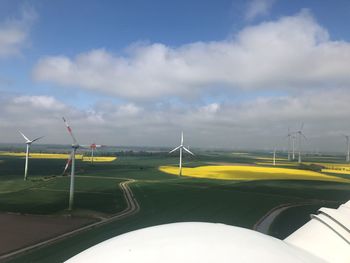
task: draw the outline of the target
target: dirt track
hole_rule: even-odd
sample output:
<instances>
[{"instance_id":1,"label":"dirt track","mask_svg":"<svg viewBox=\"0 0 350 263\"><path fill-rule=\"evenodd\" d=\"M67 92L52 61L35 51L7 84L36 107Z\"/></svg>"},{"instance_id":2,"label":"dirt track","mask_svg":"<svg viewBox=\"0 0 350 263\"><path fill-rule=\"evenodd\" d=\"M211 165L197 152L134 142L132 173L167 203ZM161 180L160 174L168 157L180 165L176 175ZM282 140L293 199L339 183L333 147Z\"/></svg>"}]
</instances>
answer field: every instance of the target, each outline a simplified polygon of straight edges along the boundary
<instances>
[{"instance_id":1,"label":"dirt track","mask_svg":"<svg viewBox=\"0 0 350 263\"><path fill-rule=\"evenodd\" d=\"M257 231L265 234L269 234L270 227L273 223L274 221L281 213L290 208L301 206L310 205L325 205L331 203L336 203L338 202L330 201L323 201L319 200L321 201L316 201L304 202L296 203L284 204L277 206L273 208L269 211L261 218L258 221L253 227L253 229Z\"/></svg>"},{"instance_id":2,"label":"dirt track","mask_svg":"<svg viewBox=\"0 0 350 263\"><path fill-rule=\"evenodd\" d=\"M26 215L2 213L0 215L0 231L1 235L0 242L0 256L19 248L28 246L40 241L46 240L61 234L91 223L95 221L91 219L81 218L56 217L32 215Z\"/></svg>"},{"instance_id":3,"label":"dirt track","mask_svg":"<svg viewBox=\"0 0 350 263\"><path fill-rule=\"evenodd\" d=\"M32 227L29 227L26 216L20 215L15 215L17 216L16 220L4 217L4 223L0 214L0 232L2 229L1 227L7 228L6 221L10 220L13 226L12 231L8 231L7 236L1 235L0 242L0 261L7 259L37 248L48 245L81 232L127 217L138 212L140 208L138 203L128 185L129 184L134 182L136 180L129 180L119 184L123 192L127 205L127 207L122 211L110 217L94 223L91 223L91 219L84 219L88 221L76 221L75 224L69 223L69 227L63 228L68 223L59 218L50 218L57 221L49 222L48 217L38 216L31 216ZM26 235L20 230L24 231L27 229L31 230ZM17 233L14 229L23 224L23 228L19 227ZM67 220L72 220L72 218L67 218ZM38 217L42 219L37 221ZM2 245L6 243L4 246L3 250Z\"/></svg>"}]
</instances>

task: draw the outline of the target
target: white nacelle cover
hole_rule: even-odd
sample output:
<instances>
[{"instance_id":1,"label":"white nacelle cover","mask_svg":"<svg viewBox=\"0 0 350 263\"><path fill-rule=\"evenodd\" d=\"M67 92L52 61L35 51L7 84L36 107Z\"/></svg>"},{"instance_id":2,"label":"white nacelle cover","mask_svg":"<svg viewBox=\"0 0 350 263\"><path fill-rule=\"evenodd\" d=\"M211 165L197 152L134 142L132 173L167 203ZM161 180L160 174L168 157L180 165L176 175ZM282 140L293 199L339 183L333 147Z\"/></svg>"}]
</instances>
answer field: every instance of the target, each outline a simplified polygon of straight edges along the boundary
<instances>
[{"instance_id":1,"label":"white nacelle cover","mask_svg":"<svg viewBox=\"0 0 350 263\"><path fill-rule=\"evenodd\" d=\"M130 232L110 239L94 246L84 251L70 259L67 262L71 263L76 262L93 262L106 263L110 262L127 263L221 263L231 262L240 263L320 263L324 261L304 251L275 238L247 229L222 224L208 223L187 222L185 223L176 223L151 227Z\"/></svg>"}]
</instances>

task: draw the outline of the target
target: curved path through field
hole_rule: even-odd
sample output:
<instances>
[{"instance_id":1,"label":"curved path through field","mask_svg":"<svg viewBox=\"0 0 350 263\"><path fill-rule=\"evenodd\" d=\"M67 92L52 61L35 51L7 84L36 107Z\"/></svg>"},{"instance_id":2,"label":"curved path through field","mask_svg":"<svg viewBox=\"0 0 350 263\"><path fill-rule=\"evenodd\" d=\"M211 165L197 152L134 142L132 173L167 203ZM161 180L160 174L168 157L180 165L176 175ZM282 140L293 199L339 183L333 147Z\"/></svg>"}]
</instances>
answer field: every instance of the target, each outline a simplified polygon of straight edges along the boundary
<instances>
[{"instance_id":1,"label":"curved path through field","mask_svg":"<svg viewBox=\"0 0 350 263\"><path fill-rule=\"evenodd\" d=\"M253 230L266 234L269 234L269 230L274 221L281 213L290 208L301 206L310 205L316 205L320 204L322 205L327 203L331 203L333 201L320 201L318 202L313 201L309 202L305 202L295 203L284 204L277 206L273 208L269 211L262 217L259 219L257 223L253 226Z\"/></svg>"},{"instance_id":2,"label":"curved path through field","mask_svg":"<svg viewBox=\"0 0 350 263\"><path fill-rule=\"evenodd\" d=\"M50 239L35 244L15 251L4 255L0 256L0 261L10 258L37 248L45 246L61 240L63 239L77 234L100 226L130 216L140 211L140 207L137 201L133 195L133 193L128 184L134 183L136 181L132 179L120 183L119 185L123 193L127 206L124 210L110 217L94 223L65 233Z\"/></svg>"}]
</instances>

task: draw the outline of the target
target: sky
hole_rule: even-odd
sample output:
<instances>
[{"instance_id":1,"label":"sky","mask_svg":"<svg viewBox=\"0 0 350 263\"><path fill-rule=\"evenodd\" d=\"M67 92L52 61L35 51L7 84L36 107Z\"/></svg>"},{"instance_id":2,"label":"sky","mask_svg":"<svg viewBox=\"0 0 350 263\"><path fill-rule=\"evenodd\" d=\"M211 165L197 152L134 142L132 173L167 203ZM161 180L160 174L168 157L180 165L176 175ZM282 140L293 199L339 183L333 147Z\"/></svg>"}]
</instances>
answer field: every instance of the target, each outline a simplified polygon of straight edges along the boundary
<instances>
[{"instance_id":1,"label":"sky","mask_svg":"<svg viewBox=\"0 0 350 263\"><path fill-rule=\"evenodd\" d=\"M175 146L179 143L181 130L185 136L185 144L193 147L239 149L286 149L288 129L296 132L304 122L303 131L308 140L303 140L303 150L345 152L345 134L350 134L350 123L348 119L350 108L350 33L347 26L350 21L350 2L345 0L334 1L320 0L219 0L215 1L195 0L163 1L63 0L59 1L37 0L0 0L0 143L23 143L19 130L31 138L46 135L41 143L70 144L70 139L62 120L65 115L80 144L96 143L109 145L148 146Z\"/></svg>"}]
</instances>

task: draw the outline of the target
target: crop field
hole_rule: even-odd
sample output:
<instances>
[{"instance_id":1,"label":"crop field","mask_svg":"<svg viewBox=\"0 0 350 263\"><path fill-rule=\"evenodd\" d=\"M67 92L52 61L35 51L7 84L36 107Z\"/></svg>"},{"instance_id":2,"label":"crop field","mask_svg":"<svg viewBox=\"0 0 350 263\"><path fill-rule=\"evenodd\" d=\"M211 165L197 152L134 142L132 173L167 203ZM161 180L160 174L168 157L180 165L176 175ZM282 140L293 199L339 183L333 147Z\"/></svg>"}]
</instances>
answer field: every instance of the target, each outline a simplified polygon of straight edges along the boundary
<instances>
[{"instance_id":1,"label":"crop field","mask_svg":"<svg viewBox=\"0 0 350 263\"><path fill-rule=\"evenodd\" d=\"M350 179L340 178L335 176L331 176L317 172L305 170L272 167L254 166L244 166L236 165L232 166L224 165L219 166L203 166L191 168L184 168L181 175L185 176L225 180L237 180L241 181L260 180L306 180L329 181L350 183ZM162 166L158 169L163 172L175 175L179 174L179 168L174 166Z\"/></svg>"},{"instance_id":2,"label":"crop field","mask_svg":"<svg viewBox=\"0 0 350 263\"><path fill-rule=\"evenodd\" d=\"M29 156L30 159L65 159L67 160L70 154L65 154L59 153L61 154L53 153L30 153ZM25 157L27 153L23 152L0 152L0 156L15 157ZM95 156L93 159L94 162L110 162L114 161L118 158L116 157ZM83 154L76 154L75 157L76 159L81 160L86 162L90 162L92 161L92 157L88 156L84 156Z\"/></svg>"},{"instance_id":3,"label":"crop field","mask_svg":"<svg viewBox=\"0 0 350 263\"><path fill-rule=\"evenodd\" d=\"M111 161L91 163L78 158L76 165L76 186L74 211L68 211L69 177L61 175L67 158L30 159L29 165L28 180L23 182L24 156L0 155L0 216L9 212L14 215L11 223L5 226L0 223L0 231L6 231L8 237L18 229L18 222L22 222L23 217L39 217L46 226L53 224L68 226L72 229L81 227L91 222L99 222L110 218L126 209L127 203L120 183L127 182L140 209L133 214L67 237L26 252L7 258L7 262L61 262L91 246L119 234L149 226L182 221L194 221L217 222L254 229L259 221L272 209L281 205L300 205L289 209L279 215L270 227L269 234L277 237L284 238L307 221L310 213L315 213L321 206L336 207L350 199L350 174L331 175L318 171L314 171L310 163L318 161L315 156L301 167L294 162L289 162L282 157L284 163L290 164L289 169L283 164L271 168L269 154L257 153L235 153L210 151L197 153L195 157L185 157L183 174L188 176L176 177L177 171L178 156L164 153L145 153L121 154ZM36 243L38 238L46 239L40 235L33 238L26 238L26 243L16 244L4 251L0 251L0 256L10 252ZM23 228L23 235L31 236L33 232ZM45 227L47 233L53 236L58 234ZM0 246L9 240L0 237ZM206 178L195 177L198 172ZM332 162L333 159L324 159L324 162ZM227 177L220 181L215 177ZM256 165L257 161L263 164ZM40 232L40 223L37 230Z\"/></svg>"}]
</instances>

